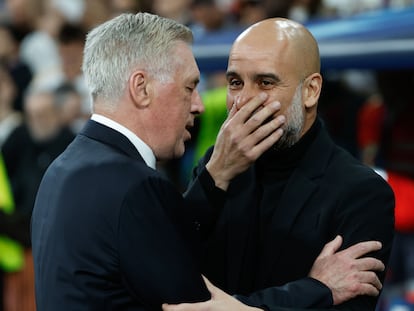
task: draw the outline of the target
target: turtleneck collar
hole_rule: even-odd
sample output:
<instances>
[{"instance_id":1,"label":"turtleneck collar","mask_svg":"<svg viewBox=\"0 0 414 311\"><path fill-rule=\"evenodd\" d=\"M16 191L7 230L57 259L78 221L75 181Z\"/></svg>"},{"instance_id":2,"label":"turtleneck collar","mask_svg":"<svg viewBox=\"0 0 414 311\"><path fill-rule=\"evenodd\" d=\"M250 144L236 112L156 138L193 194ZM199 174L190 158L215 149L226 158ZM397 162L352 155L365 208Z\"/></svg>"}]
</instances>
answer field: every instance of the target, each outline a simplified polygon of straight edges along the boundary
<instances>
[{"instance_id":1,"label":"turtleneck collar","mask_svg":"<svg viewBox=\"0 0 414 311\"><path fill-rule=\"evenodd\" d=\"M263 154L257 161L257 166L258 172L261 176L273 178L275 177L282 178L288 178L300 161L308 148L312 144L320 130L321 126L321 121L317 118L310 128L300 139L296 144L284 150L280 150L270 149Z\"/></svg>"}]
</instances>

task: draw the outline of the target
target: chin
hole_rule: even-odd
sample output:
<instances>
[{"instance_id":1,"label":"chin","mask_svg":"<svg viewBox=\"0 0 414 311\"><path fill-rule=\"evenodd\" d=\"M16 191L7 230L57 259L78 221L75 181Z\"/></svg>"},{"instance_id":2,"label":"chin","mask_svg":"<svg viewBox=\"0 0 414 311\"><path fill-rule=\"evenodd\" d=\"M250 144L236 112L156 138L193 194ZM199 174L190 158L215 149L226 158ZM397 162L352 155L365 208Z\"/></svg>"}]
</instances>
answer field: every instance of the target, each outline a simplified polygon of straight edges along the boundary
<instances>
[{"instance_id":1,"label":"chin","mask_svg":"<svg viewBox=\"0 0 414 311\"><path fill-rule=\"evenodd\" d=\"M176 159L179 158L180 158L184 155L185 151L185 149L184 144L178 148L175 149L173 154L172 157Z\"/></svg>"}]
</instances>

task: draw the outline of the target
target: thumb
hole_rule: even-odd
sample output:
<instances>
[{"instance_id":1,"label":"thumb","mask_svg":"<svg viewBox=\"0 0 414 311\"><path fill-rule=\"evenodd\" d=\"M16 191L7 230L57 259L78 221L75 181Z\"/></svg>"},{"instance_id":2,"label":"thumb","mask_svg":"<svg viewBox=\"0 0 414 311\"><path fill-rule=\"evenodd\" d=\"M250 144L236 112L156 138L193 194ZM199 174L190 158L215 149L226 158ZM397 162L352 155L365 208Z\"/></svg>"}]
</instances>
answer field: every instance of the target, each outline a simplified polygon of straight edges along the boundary
<instances>
[{"instance_id":1,"label":"thumb","mask_svg":"<svg viewBox=\"0 0 414 311\"><path fill-rule=\"evenodd\" d=\"M340 247L342 245L343 239L340 235L337 235L334 239L325 245L318 257L319 258L331 255L333 255Z\"/></svg>"},{"instance_id":2,"label":"thumb","mask_svg":"<svg viewBox=\"0 0 414 311\"><path fill-rule=\"evenodd\" d=\"M216 288L203 274L202 277L206 285L208 290L211 292L211 290L214 290Z\"/></svg>"},{"instance_id":3,"label":"thumb","mask_svg":"<svg viewBox=\"0 0 414 311\"><path fill-rule=\"evenodd\" d=\"M215 296L216 296L222 292L219 288L215 286L203 275L202 276L207 288L211 294L213 298Z\"/></svg>"}]
</instances>

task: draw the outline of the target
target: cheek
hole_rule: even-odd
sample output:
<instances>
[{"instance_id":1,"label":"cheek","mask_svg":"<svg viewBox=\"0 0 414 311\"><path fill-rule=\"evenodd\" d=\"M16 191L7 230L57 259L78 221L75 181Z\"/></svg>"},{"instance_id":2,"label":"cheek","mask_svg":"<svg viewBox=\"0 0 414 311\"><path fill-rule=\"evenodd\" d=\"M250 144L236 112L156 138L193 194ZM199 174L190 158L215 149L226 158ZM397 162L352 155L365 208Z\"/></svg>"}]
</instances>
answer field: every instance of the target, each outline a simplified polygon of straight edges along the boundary
<instances>
[{"instance_id":1,"label":"cheek","mask_svg":"<svg viewBox=\"0 0 414 311\"><path fill-rule=\"evenodd\" d=\"M228 111L230 111L233 105L233 98L232 96L228 94L226 100L226 106Z\"/></svg>"},{"instance_id":2,"label":"cheek","mask_svg":"<svg viewBox=\"0 0 414 311\"><path fill-rule=\"evenodd\" d=\"M235 103L238 111L243 105L247 103L247 101L238 93L230 91L227 92L226 102L226 106L228 111L230 111L232 108Z\"/></svg>"}]
</instances>

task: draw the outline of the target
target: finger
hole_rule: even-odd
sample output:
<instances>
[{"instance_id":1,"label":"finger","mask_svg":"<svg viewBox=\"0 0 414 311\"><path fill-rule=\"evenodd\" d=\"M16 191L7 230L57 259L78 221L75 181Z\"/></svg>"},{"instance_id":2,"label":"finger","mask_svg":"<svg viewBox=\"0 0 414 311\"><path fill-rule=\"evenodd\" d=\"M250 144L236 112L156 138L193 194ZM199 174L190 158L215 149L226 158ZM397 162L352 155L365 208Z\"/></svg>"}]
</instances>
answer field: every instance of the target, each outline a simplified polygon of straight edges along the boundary
<instances>
[{"instance_id":1,"label":"finger","mask_svg":"<svg viewBox=\"0 0 414 311\"><path fill-rule=\"evenodd\" d=\"M375 258L371 257L365 257L357 260L357 265L360 270L367 271L381 271L381 272L385 270L385 265L379 260Z\"/></svg>"},{"instance_id":2,"label":"finger","mask_svg":"<svg viewBox=\"0 0 414 311\"><path fill-rule=\"evenodd\" d=\"M162 303L162 310L165 311L175 311L186 310L184 309L180 309L181 304L177 305L173 304L168 304L164 303L163 305Z\"/></svg>"},{"instance_id":3,"label":"finger","mask_svg":"<svg viewBox=\"0 0 414 311\"><path fill-rule=\"evenodd\" d=\"M254 146L277 130L278 129L284 124L286 119L284 115L280 115L266 123L264 123L251 133L247 138L248 139L250 144Z\"/></svg>"},{"instance_id":4,"label":"finger","mask_svg":"<svg viewBox=\"0 0 414 311\"><path fill-rule=\"evenodd\" d=\"M351 278L349 279L352 280L358 284L358 286L362 284L369 284L373 286L378 290L382 290L382 284L378 277L376 273L372 271L361 271L359 272L354 274L350 274Z\"/></svg>"},{"instance_id":5,"label":"finger","mask_svg":"<svg viewBox=\"0 0 414 311\"><path fill-rule=\"evenodd\" d=\"M280 139L283 134L283 128L279 128L265 138L263 139L252 148L251 149L251 153L252 153L250 157L252 159L256 159L272 146Z\"/></svg>"},{"instance_id":6,"label":"finger","mask_svg":"<svg viewBox=\"0 0 414 311\"><path fill-rule=\"evenodd\" d=\"M267 100L268 96L266 93L260 93L260 94L254 97L248 102L241 107L239 104L238 111L235 115L236 118L241 119L241 122L245 123L253 114L253 112L257 110L261 105L263 105L266 100Z\"/></svg>"},{"instance_id":7,"label":"finger","mask_svg":"<svg viewBox=\"0 0 414 311\"><path fill-rule=\"evenodd\" d=\"M208 279L208 278L203 275L202 276L202 277L205 283L207 288L210 292L214 291L217 287L214 286Z\"/></svg>"},{"instance_id":8,"label":"finger","mask_svg":"<svg viewBox=\"0 0 414 311\"><path fill-rule=\"evenodd\" d=\"M162 310L165 311L175 311L179 309L175 308L178 305L172 305L164 303L163 305L162 303Z\"/></svg>"},{"instance_id":9,"label":"finger","mask_svg":"<svg viewBox=\"0 0 414 311\"><path fill-rule=\"evenodd\" d=\"M365 283L370 284L375 287L378 291L382 289L382 284L375 272L369 271L365 271L367 272L361 272L361 274L362 282Z\"/></svg>"},{"instance_id":10,"label":"finger","mask_svg":"<svg viewBox=\"0 0 414 311\"><path fill-rule=\"evenodd\" d=\"M225 292L224 292L220 289L212 284L203 274L202 276L207 287L207 288L211 294L212 299L215 298L220 297L224 294L225 296Z\"/></svg>"},{"instance_id":11,"label":"finger","mask_svg":"<svg viewBox=\"0 0 414 311\"><path fill-rule=\"evenodd\" d=\"M351 257L352 258L358 258L368 253L379 250L382 248L382 244L380 242L376 241L368 241L364 242L361 242L341 251L341 253L343 253Z\"/></svg>"},{"instance_id":12,"label":"finger","mask_svg":"<svg viewBox=\"0 0 414 311\"><path fill-rule=\"evenodd\" d=\"M334 239L326 244L325 245L318 257L320 258L323 257L327 256L332 255L339 249L342 244L343 240L341 236L339 235L337 235Z\"/></svg>"},{"instance_id":13,"label":"finger","mask_svg":"<svg viewBox=\"0 0 414 311\"><path fill-rule=\"evenodd\" d=\"M360 289L360 295L377 296L378 296L380 292L376 287L371 284L367 284L361 284Z\"/></svg>"},{"instance_id":14,"label":"finger","mask_svg":"<svg viewBox=\"0 0 414 311\"><path fill-rule=\"evenodd\" d=\"M169 304L165 304L167 303L162 304L162 310L165 311L193 311L197 310L201 311L203 310L207 310L207 302L203 302L199 303L193 303Z\"/></svg>"},{"instance_id":15,"label":"finger","mask_svg":"<svg viewBox=\"0 0 414 311\"><path fill-rule=\"evenodd\" d=\"M273 102L263 107L262 106L254 112L253 112L245 123L246 128L250 130L250 131L254 131L265 123L269 123L269 119L270 120L274 119L274 116L276 112L280 110L280 103L278 102Z\"/></svg>"},{"instance_id":16,"label":"finger","mask_svg":"<svg viewBox=\"0 0 414 311\"><path fill-rule=\"evenodd\" d=\"M238 110L236 102L234 102L229 112L227 119L231 119L237 112Z\"/></svg>"}]
</instances>

